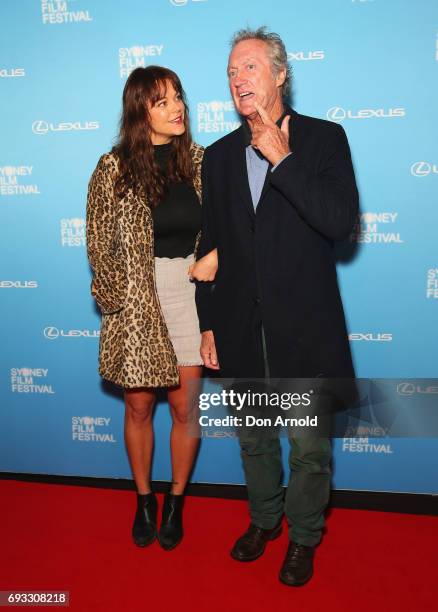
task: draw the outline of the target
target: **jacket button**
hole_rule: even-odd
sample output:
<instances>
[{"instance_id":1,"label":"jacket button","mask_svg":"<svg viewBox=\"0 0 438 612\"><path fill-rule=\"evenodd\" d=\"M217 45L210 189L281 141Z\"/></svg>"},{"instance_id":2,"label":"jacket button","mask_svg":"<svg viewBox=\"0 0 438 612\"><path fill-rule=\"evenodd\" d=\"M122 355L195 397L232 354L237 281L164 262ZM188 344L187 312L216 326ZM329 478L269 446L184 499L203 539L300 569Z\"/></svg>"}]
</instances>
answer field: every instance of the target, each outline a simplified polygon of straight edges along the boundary
<instances>
[{"instance_id":1,"label":"jacket button","mask_svg":"<svg viewBox=\"0 0 438 612\"><path fill-rule=\"evenodd\" d=\"M261 298L257 296L253 298L254 304L259 304L261 302Z\"/></svg>"}]
</instances>

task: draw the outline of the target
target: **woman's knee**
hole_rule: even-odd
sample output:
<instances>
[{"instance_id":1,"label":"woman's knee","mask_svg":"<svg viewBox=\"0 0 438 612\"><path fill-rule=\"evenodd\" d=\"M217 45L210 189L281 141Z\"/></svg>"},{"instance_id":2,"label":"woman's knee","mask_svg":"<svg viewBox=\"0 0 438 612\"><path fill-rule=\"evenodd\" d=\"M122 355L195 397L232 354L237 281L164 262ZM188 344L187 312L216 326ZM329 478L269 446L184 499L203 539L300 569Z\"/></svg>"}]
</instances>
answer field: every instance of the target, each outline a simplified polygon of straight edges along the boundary
<instances>
[{"instance_id":1,"label":"woman's knee","mask_svg":"<svg viewBox=\"0 0 438 612\"><path fill-rule=\"evenodd\" d=\"M189 409L186 402L181 404L175 403L169 403L170 408L172 420L174 424L186 425L192 422L194 411Z\"/></svg>"},{"instance_id":2,"label":"woman's knee","mask_svg":"<svg viewBox=\"0 0 438 612\"><path fill-rule=\"evenodd\" d=\"M149 421L151 421L152 417L155 400L155 396L153 395L142 393L137 394L125 393L125 410L127 418L137 422L143 423Z\"/></svg>"}]
</instances>

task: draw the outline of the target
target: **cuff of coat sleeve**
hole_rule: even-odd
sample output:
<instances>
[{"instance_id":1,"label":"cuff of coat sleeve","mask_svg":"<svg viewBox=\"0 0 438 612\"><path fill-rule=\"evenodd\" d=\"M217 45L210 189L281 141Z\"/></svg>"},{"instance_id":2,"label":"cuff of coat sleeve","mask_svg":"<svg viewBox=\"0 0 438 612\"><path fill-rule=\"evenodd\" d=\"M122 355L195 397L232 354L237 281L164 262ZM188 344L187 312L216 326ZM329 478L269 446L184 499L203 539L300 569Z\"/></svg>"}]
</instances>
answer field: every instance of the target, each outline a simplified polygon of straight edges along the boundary
<instances>
[{"instance_id":1,"label":"cuff of coat sleeve","mask_svg":"<svg viewBox=\"0 0 438 612\"><path fill-rule=\"evenodd\" d=\"M271 172L271 173L275 171L278 167L285 159L291 155L292 155L292 152L289 152L276 164L272 167Z\"/></svg>"},{"instance_id":2,"label":"cuff of coat sleeve","mask_svg":"<svg viewBox=\"0 0 438 612\"><path fill-rule=\"evenodd\" d=\"M212 329L211 325L210 316L210 309L211 305L209 292L211 287L205 286L210 284L210 283L199 281L194 281L196 285L195 299L199 323L199 328L201 333Z\"/></svg>"},{"instance_id":3,"label":"cuff of coat sleeve","mask_svg":"<svg viewBox=\"0 0 438 612\"><path fill-rule=\"evenodd\" d=\"M290 154L286 157L276 166L275 171L271 173L270 182L271 184L281 190L285 188L288 190L292 188L295 192L296 187L303 184L306 180L307 172L300 162L299 158L295 155Z\"/></svg>"}]
</instances>

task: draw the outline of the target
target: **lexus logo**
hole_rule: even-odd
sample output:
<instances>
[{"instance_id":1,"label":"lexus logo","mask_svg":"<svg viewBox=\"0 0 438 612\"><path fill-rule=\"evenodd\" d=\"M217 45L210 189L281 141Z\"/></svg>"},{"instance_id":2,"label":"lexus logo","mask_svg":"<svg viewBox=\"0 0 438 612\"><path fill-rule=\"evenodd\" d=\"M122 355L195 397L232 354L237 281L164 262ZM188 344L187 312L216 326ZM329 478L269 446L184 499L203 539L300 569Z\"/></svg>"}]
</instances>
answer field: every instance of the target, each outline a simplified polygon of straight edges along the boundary
<instances>
[{"instance_id":1,"label":"lexus logo","mask_svg":"<svg viewBox=\"0 0 438 612\"><path fill-rule=\"evenodd\" d=\"M49 130L49 126L47 122L42 120L39 120L32 123L32 131L36 134L46 134Z\"/></svg>"},{"instance_id":2,"label":"lexus logo","mask_svg":"<svg viewBox=\"0 0 438 612\"><path fill-rule=\"evenodd\" d=\"M388 342L392 341L393 337L391 333L349 333L349 341L361 341Z\"/></svg>"},{"instance_id":3,"label":"lexus logo","mask_svg":"<svg viewBox=\"0 0 438 612\"><path fill-rule=\"evenodd\" d=\"M32 130L35 134L44 135L49 132L82 131L96 130L100 128L99 122L95 121L87 121L82 123L78 121L74 122L69 122L49 123L43 120L39 120L32 123Z\"/></svg>"},{"instance_id":4,"label":"lexus logo","mask_svg":"<svg viewBox=\"0 0 438 612\"><path fill-rule=\"evenodd\" d=\"M418 177L422 177L427 176L432 173L434 174L438 174L438 167L425 161L420 161L415 163L411 167L411 175Z\"/></svg>"},{"instance_id":5,"label":"lexus logo","mask_svg":"<svg viewBox=\"0 0 438 612\"><path fill-rule=\"evenodd\" d=\"M175 6L185 6L187 5L189 0L170 0L170 3ZM208 0L206 0L192 0L192 2L204 2Z\"/></svg>"},{"instance_id":6,"label":"lexus logo","mask_svg":"<svg viewBox=\"0 0 438 612\"><path fill-rule=\"evenodd\" d=\"M327 119L331 121L339 123L343 121L346 117L346 112L343 108L334 106L327 111Z\"/></svg>"},{"instance_id":7,"label":"lexus logo","mask_svg":"<svg viewBox=\"0 0 438 612\"><path fill-rule=\"evenodd\" d=\"M412 383L405 381L397 385L397 393L401 395L407 396L411 396L415 394L430 395L434 395L438 394L438 386L433 384L427 386L415 385Z\"/></svg>"},{"instance_id":8,"label":"lexus logo","mask_svg":"<svg viewBox=\"0 0 438 612\"><path fill-rule=\"evenodd\" d=\"M336 106L329 109L326 114L328 120L338 123L342 122L345 119L360 119L383 118L397 118L404 117L406 113L405 109L401 107L385 109L381 108L375 109L368 108L360 109L355 112L351 110L346 110L341 107Z\"/></svg>"},{"instance_id":9,"label":"lexus logo","mask_svg":"<svg viewBox=\"0 0 438 612\"><path fill-rule=\"evenodd\" d=\"M90 330L86 329L82 330L78 329L63 330L52 326L49 326L44 329L43 333L45 337L50 340L58 339L58 337L67 338L79 338L77 337L86 338L99 338L100 334L100 330Z\"/></svg>"},{"instance_id":10,"label":"lexus logo","mask_svg":"<svg viewBox=\"0 0 438 612\"><path fill-rule=\"evenodd\" d=\"M45 328L43 333L46 338L51 340L59 337L59 330L55 327L50 326Z\"/></svg>"},{"instance_id":11,"label":"lexus logo","mask_svg":"<svg viewBox=\"0 0 438 612\"><path fill-rule=\"evenodd\" d=\"M397 385L397 392L401 395L413 395L415 392L415 388L414 384L407 382L402 382Z\"/></svg>"}]
</instances>

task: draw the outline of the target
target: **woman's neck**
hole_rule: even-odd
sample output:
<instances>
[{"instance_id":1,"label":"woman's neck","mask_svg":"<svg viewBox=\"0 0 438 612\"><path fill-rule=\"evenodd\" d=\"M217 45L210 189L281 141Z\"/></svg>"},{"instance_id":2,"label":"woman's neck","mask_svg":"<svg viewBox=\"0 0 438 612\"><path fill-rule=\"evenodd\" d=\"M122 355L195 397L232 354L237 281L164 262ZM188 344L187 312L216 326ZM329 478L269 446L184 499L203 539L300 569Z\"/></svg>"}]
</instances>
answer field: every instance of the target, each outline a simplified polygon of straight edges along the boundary
<instances>
[{"instance_id":1,"label":"woman's neck","mask_svg":"<svg viewBox=\"0 0 438 612\"><path fill-rule=\"evenodd\" d=\"M153 145L158 145L169 144L172 142L172 138L156 134L151 134L151 141Z\"/></svg>"}]
</instances>

